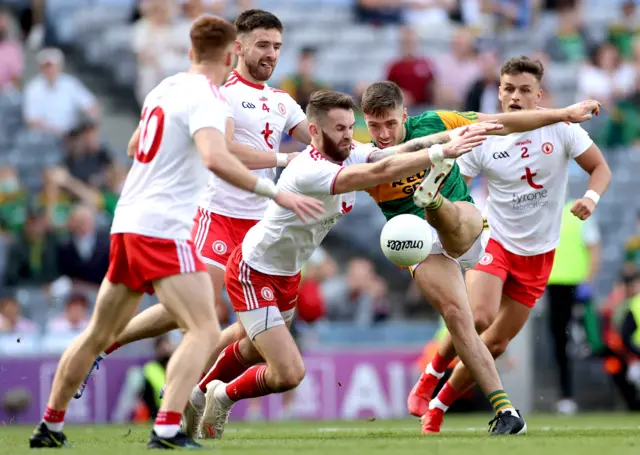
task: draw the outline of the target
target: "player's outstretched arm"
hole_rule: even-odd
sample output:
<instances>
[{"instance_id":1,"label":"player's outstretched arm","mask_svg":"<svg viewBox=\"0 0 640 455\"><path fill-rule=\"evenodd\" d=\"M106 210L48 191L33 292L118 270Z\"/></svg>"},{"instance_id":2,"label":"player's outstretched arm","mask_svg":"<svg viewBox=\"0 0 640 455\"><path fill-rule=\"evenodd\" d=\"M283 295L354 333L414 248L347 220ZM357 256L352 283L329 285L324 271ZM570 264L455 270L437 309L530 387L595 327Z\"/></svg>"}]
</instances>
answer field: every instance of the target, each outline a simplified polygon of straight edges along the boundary
<instances>
[{"instance_id":1,"label":"player's outstretched arm","mask_svg":"<svg viewBox=\"0 0 640 455\"><path fill-rule=\"evenodd\" d=\"M306 220L306 216L317 217L317 215L324 212L322 202L310 197L279 191L273 181L267 178L259 178L248 170L237 157L230 153L227 148L225 138L218 129L210 127L197 130L193 136L196 145L203 159L205 166L223 180L237 187L274 200L278 204L292 211L303 220Z\"/></svg>"},{"instance_id":2,"label":"player's outstretched arm","mask_svg":"<svg viewBox=\"0 0 640 455\"><path fill-rule=\"evenodd\" d=\"M419 150L415 153L401 153L395 154L375 163L355 165L347 167L337 175L333 188L334 194L345 193L372 187L377 185L394 181L413 175L431 166L432 163L436 163L448 158L457 158L463 154L468 153L475 147L479 146L488 137L480 131L467 128L449 142L443 145L434 145L430 148Z\"/></svg>"},{"instance_id":3,"label":"player's outstretched arm","mask_svg":"<svg viewBox=\"0 0 640 455\"><path fill-rule=\"evenodd\" d=\"M597 145L592 144L587 150L574 159L590 176L587 191L583 197L575 201L571 211L574 215L584 221L592 215L600 198L604 193L610 184L612 173L602 153Z\"/></svg>"},{"instance_id":4,"label":"player's outstretched arm","mask_svg":"<svg viewBox=\"0 0 640 455\"><path fill-rule=\"evenodd\" d=\"M257 169L263 169L277 167L286 167L290 161L296 155L291 155L283 153L275 153L257 150L250 146L234 140L235 133L233 120L229 118L226 124L226 136L227 146L230 152L237 157L247 168L252 170Z\"/></svg>"},{"instance_id":5,"label":"player's outstretched arm","mask_svg":"<svg viewBox=\"0 0 640 455\"><path fill-rule=\"evenodd\" d=\"M494 135L507 135L513 133L531 131L549 125L561 122L580 123L590 119L599 113L600 103L594 100L586 100L561 109L547 109L525 110L518 112L491 114L478 113L478 120L482 122L494 120L503 125L504 128L488 133Z\"/></svg>"},{"instance_id":6,"label":"player's outstretched arm","mask_svg":"<svg viewBox=\"0 0 640 455\"><path fill-rule=\"evenodd\" d=\"M452 136L452 131L447 131L442 132L414 139L405 143L383 149L375 149L369 156L369 162L374 163L396 154L409 153L439 145L445 144L460 132L472 130L480 134L489 134L504 127L496 121L489 121L487 122L480 122L464 126L453 130L457 133Z\"/></svg>"}]
</instances>

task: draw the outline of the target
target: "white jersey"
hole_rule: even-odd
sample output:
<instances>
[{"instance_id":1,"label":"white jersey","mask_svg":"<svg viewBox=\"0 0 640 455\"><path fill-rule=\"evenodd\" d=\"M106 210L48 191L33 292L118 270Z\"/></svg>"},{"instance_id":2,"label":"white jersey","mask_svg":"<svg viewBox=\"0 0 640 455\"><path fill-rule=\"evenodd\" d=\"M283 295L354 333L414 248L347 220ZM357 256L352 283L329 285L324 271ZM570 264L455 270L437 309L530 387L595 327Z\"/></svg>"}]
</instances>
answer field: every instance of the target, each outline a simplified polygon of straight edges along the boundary
<instances>
[{"instance_id":1,"label":"white jersey","mask_svg":"<svg viewBox=\"0 0 640 455\"><path fill-rule=\"evenodd\" d=\"M202 128L215 128L224 134L228 109L225 101L218 88L203 75L190 73L182 73L166 79L148 94L145 100L140 125L140 140L133 164L126 179L116 210L111 233L134 233L158 238L182 240L190 239L190 231L196 211L211 172L205 167L192 139L193 135Z\"/></svg>"},{"instance_id":2,"label":"white jersey","mask_svg":"<svg viewBox=\"0 0 640 455\"><path fill-rule=\"evenodd\" d=\"M337 176L344 167L354 164L366 163L373 148L368 145L354 147L348 159L341 164L336 164L327 160L313 147L309 147L286 167L278 182L278 188L282 190L314 197L324 203L325 212L318 220L308 219L307 223L302 222L294 213L270 201L263 219L248 231L242 244L243 259L249 266L262 273L281 276L294 276L300 271L327 234L343 215L351 211L356 199L356 193L334 194L333 189Z\"/></svg>"},{"instance_id":3,"label":"white jersey","mask_svg":"<svg viewBox=\"0 0 640 455\"><path fill-rule=\"evenodd\" d=\"M483 171L488 180L488 201L485 211L491 230L491 236L512 253L524 256L543 254L556 248L559 241L562 213L562 209L565 203L569 161L584 153L593 143L588 134L578 124L558 123L532 131L501 136L491 136L479 147L456 160L464 176L474 177Z\"/></svg>"},{"instance_id":4,"label":"white jersey","mask_svg":"<svg viewBox=\"0 0 640 455\"><path fill-rule=\"evenodd\" d=\"M234 124L234 140L260 151L277 153L279 149L283 132L291 136L293 131L306 117L300 106L286 93L267 86L261 86L247 81L234 71L221 91L227 100ZM201 207L215 213L234 218L260 220L265 212L269 199L243 190L229 184L216 177L211 177L205 196L200 204ZM276 167L251 171L258 177L264 177L274 180L276 175Z\"/></svg>"}]
</instances>

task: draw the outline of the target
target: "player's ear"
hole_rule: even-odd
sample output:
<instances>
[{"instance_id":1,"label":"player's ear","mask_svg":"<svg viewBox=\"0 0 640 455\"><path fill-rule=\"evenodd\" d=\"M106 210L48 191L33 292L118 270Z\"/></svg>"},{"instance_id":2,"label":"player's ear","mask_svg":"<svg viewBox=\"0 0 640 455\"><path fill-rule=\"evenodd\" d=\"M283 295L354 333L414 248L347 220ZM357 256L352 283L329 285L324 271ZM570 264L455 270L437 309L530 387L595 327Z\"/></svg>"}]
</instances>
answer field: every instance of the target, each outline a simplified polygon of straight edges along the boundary
<instances>
[{"instance_id":1,"label":"player's ear","mask_svg":"<svg viewBox=\"0 0 640 455\"><path fill-rule=\"evenodd\" d=\"M235 42L235 46L234 50L236 55L239 56L243 55L242 54L242 43L240 39L237 39Z\"/></svg>"},{"instance_id":2,"label":"player's ear","mask_svg":"<svg viewBox=\"0 0 640 455\"><path fill-rule=\"evenodd\" d=\"M309 124L309 131L312 137L317 137L319 134L319 129L317 125L315 123L311 122Z\"/></svg>"},{"instance_id":3,"label":"player's ear","mask_svg":"<svg viewBox=\"0 0 640 455\"><path fill-rule=\"evenodd\" d=\"M538 104L541 100L543 94L543 90L540 88L538 91L538 93L536 99L536 104Z\"/></svg>"},{"instance_id":4,"label":"player's ear","mask_svg":"<svg viewBox=\"0 0 640 455\"><path fill-rule=\"evenodd\" d=\"M408 119L408 111L406 107L404 107L403 110L403 117L402 122L404 125Z\"/></svg>"}]
</instances>

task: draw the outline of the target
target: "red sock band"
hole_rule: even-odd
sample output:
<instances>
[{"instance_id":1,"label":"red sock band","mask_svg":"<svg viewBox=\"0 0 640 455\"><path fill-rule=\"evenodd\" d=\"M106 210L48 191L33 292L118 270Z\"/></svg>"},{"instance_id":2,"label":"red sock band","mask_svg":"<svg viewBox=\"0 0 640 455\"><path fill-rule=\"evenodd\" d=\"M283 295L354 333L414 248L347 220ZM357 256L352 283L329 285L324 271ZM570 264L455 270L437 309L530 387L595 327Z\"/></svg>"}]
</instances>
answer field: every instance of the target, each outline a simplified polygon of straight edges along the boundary
<instances>
[{"instance_id":1,"label":"red sock band","mask_svg":"<svg viewBox=\"0 0 640 455\"><path fill-rule=\"evenodd\" d=\"M180 425L181 417L182 414L180 412L168 411L159 411L155 423L157 425Z\"/></svg>"},{"instance_id":2,"label":"red sock band","mask_svg":"<svg viewBox=\"0 0 640 455\"><path fill-rule=\"evenodd\" d=\"M447 359L443 357L438 353L437 352L431 362L431 365L434 370L438 373L444 373L451 362L451 359Z\"/></svg>"},{"instance_id":3,"label":"red sock band","mask_svg":"<svg viewBox=\"0 0 640 455\"><path fill-rule=\"evenodd\" d=\"M266 377L267 365L257 365L250 368L239 377L226 386L226 393L231 400L236 401L243 399L259 397L271 393L267 385L265 375Z\"/></svg>"},{"instance_id":4,"label":"red sock band","mask_svg":"<svg viewBox=\"0 0 640 455\"><path fill-rule=\"evenodd\" d=\"M107 348L104 352L106 355L110 355L111 353L115 351L121 347L120 343L116 342L115 341L112 345Z\"/></svg>"},{"instance_id":5,"label":"red sock band","mask_svg":"<svg viewBox=\"0 0 640 455\"><path fill-rule=\"evenodd\" d=\"M66 411L62 411L54 410L48 407L47 406L43 419L44 421L50 423L62 423L64 420L65 415Z\"/></svg>"},{"instance_id":6,"label":"red sock band","mask_svg":"<svg viewBox=\"0 0 640 455\"><path fill-rule=\"evenodd\" d=\"M199 387L202 392L206 392L206 386L212 381L216 379L226 383L231 382L245 372L250 365L246 362L241 353L239 347L239 342L235 342L224 349L211 369L199 383Z\"/></svg>"},{"instance_id":7,"label":"red sock band","mask_svg":"<svg viewBox=\"0 0 640 455\"><path fill-rule=\"evenodd\" d=\"M457 391L447 382L440 391L437 396L441 403L448 407L450 407L461 395L461 393Z\"/></svg>"}]
</instances>

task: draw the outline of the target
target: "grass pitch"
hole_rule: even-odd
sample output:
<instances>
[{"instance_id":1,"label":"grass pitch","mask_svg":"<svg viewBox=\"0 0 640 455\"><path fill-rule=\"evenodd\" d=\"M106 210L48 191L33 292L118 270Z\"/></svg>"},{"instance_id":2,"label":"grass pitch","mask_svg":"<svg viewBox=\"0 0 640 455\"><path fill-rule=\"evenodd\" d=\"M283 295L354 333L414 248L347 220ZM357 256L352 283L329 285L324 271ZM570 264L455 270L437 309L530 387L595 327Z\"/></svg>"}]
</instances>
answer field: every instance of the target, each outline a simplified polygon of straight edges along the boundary
<instances>
[{"instance_id":1,"label":"grass pitch","mask_svg":"<svg viewBox=\"0 0 640 455\"><path fill-rule=\"evenodd\" d=\"M486 425L489 415L474 414L462 416L452 415L447 417L442 434L434 436L421 436L417 419L397 421L298 422L229 424L222 441L204 442L205 448L223 454L324 454L447 455L495 455L504 453L522 455L640 455L640 414L595 414L567 417L536 415L527 418L529 435L497 438L486 436ZM102 426L70 426L64 429L74 447L64 453L79 453L95 455L119 455L149 453L145 446L151 427L139 426L106 425ZM0 455L34 454L29 448L27 440L33 428L14 425L1 425L0 430Z\"/></svg>"}]
</instances>

